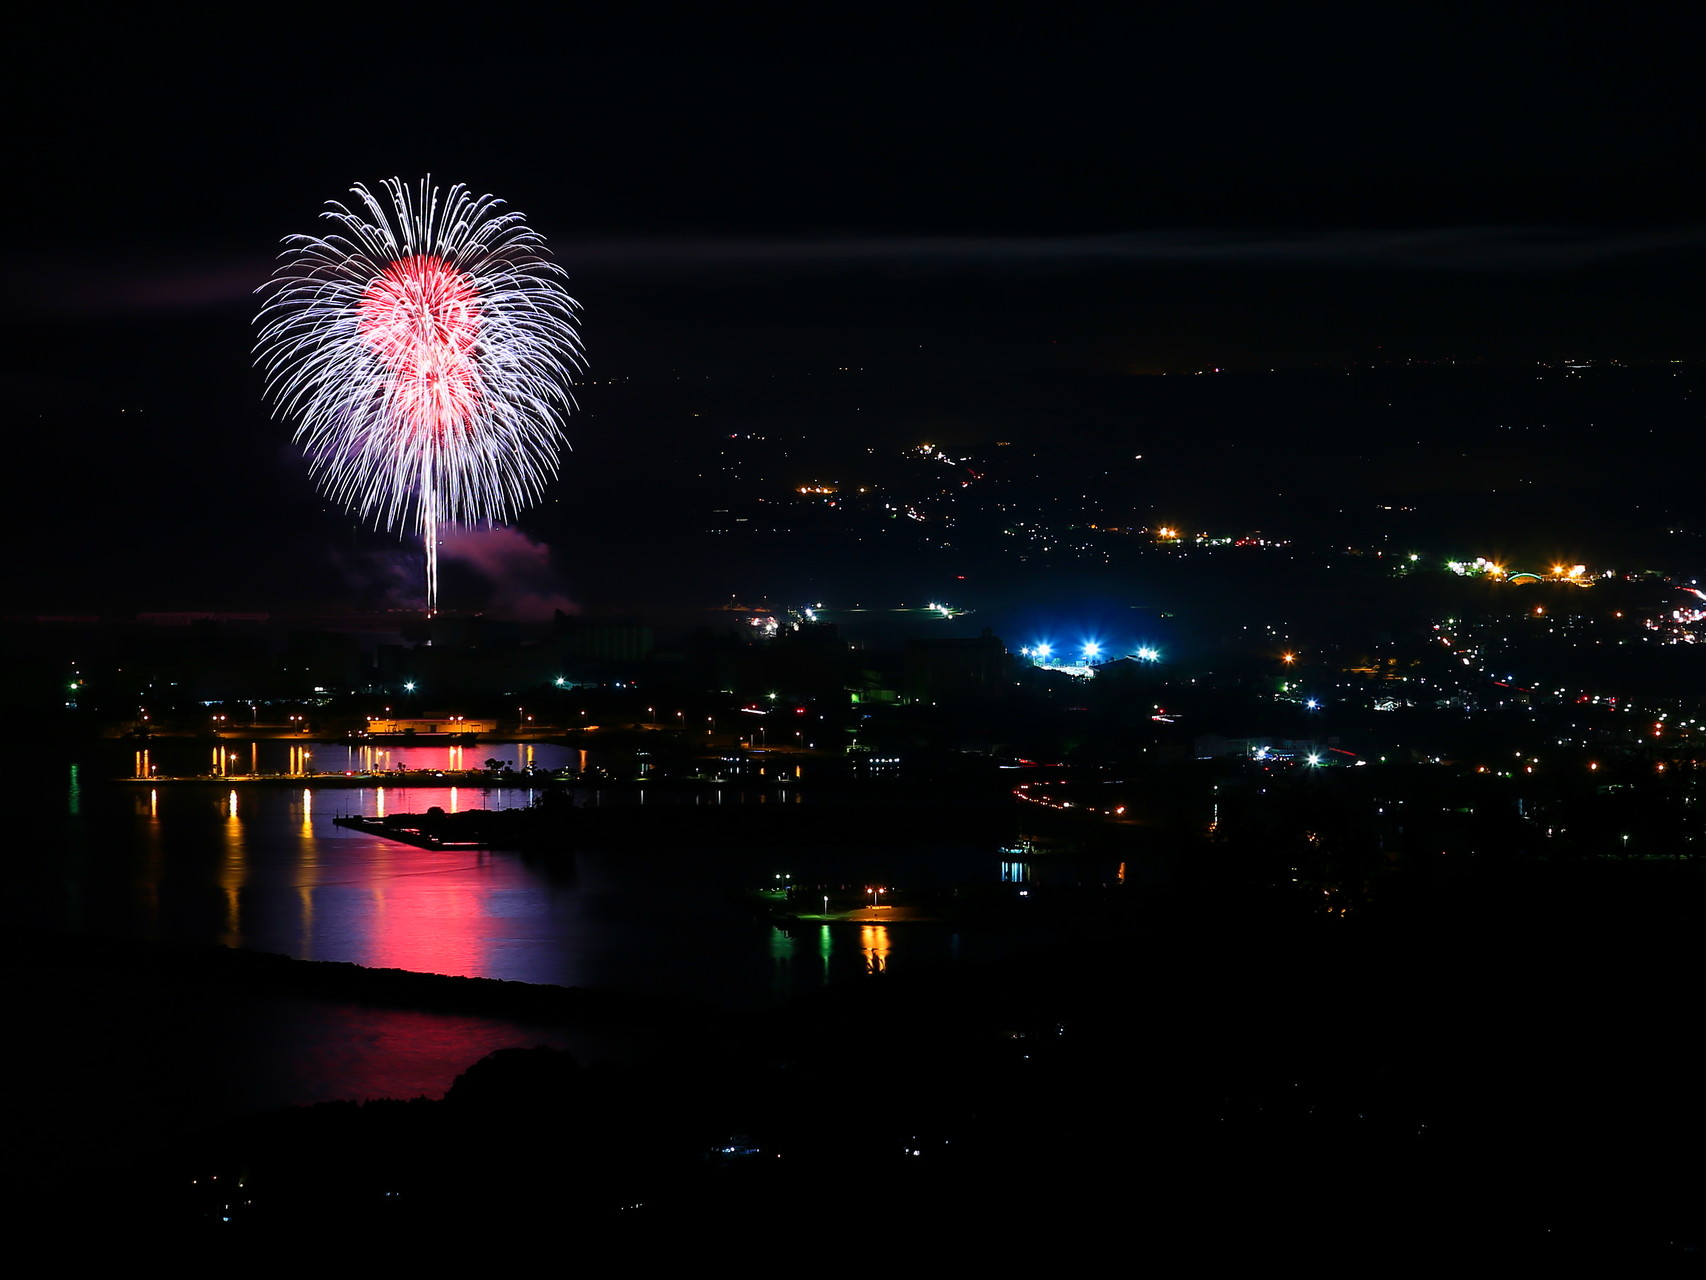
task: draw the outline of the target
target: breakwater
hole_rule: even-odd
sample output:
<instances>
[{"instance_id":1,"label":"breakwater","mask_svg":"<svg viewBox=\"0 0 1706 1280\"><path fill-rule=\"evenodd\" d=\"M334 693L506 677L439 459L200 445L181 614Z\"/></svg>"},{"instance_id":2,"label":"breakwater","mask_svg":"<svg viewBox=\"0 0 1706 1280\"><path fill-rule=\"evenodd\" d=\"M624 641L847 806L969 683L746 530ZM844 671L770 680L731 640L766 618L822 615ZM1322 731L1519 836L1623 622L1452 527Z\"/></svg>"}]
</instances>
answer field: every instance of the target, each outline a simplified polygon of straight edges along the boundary
<instances>
[{"instance_id":1,"label":"breakwater","mask_svg":"<svg viewBox=\"0 0 1706 1280\"><path fill-rule=\"evenodd\" d=\"M393 814L380 818L350 816L333 819L339 825L426 848L502 848L544 851L582 848L743 847L762 842L817 845L900 844L1012 838L1022 815L1010 803L976 807L900 803L880 804L835 800L812 803L764 803L765 796L743 804L698 804L690 802L579 806L565 792L561 803L518 809Z\"/></svg>"}]
</instances>

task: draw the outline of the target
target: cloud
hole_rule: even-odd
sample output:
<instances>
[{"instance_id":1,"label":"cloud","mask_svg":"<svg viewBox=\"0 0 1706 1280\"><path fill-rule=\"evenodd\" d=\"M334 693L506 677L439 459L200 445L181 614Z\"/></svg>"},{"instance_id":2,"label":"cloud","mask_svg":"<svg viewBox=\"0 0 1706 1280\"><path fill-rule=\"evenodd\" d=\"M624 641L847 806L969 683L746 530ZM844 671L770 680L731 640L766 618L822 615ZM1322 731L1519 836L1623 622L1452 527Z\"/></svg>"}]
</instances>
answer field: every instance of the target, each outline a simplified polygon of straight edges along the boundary
<instances>
[{"instance_id":1,"label":"cloud","mask_svg":"<svg viewBox=\"0 0 1706 1280\"><path fill-rule=\"evenodd\" d=\"M1009 265L1052 265L1065 268L1116 265L1171 267L1199 266L1439 268L1461 270L1546 270L1706 246L1706 226L1616 231L1528 226L1477 227L1283 232L1259 229L1146 231L1077 236L984 237L963 236L778 238L756 239L704 238L556 242L559 258L573 268L614 272L674 269L825 269L849 266L933 265L945 268Z\"/></svg>"},{"instance_id":2,"label":"cloud","mask_svg":"<svg viewBox=\"0 0 1706 1280\"><path fill-rule=\"evenodd\" d=\"M1490 225L1481 227L1280 231L1268 229L1151 230L1090 235L988 236L661 237L596 240L554 239L550 247L572 277L591 272L609 279L739 271L801 274L864 267L983 271L1005 267L1043 267L1065 271L1115 268L1188 268L1453 270L1475 272L1542 272L1706 249L1706 225L1620 230L1562 227ZM255 293L276 266L269 258L245 257L138 267L116 263L33 278L26 268L20 288L44 314L118 316L256 305Z\"/></svg>"},{"instance_id":3,"label":"cloud","mask_svg":"<svg viewBox=\"0 0 1706 1280\"><path fill-rule=\"evenodd\" d=\"M490 616L519 621L548 621L557 610L577 614L580 608L562 592L562 585L552 565L549 545L533 541L512 526L485 528L443 527L440 534L441 584L445 584L447 565L456 565L457 580L449 595L441 588L441 602L453 610L472 605L484 587L482 611ZM357 551L329 547L326 551L335 571L343 578L346 593L371 608L420 610L425 607L424 558L417 538L405 546Z\"/></svg>"},{"instance_id":4,"label":"cloud","mask_svg":"<svg viewBox=\"0 0 1706 1280\"><path fill-rule=\"evenodd\" d=\"M523 621L547 620L558 610L568 613L578 613L578 607L562 593L560 582L552 566L549 546L532 540L518 530L506 525L482 529L453 528L443 531L440 544L440 561L452 561L473 571L488 583L491 591L484 610L493 616Z\"/></svg>"},{"instance_id":5,"label":"cloud","mask_svg":"<svg viewBox=\"0 0 1706 1280\"><path fill-rule=\"evenodd\" d=\"M370 608L397 609L421 609L425 607L425 594L422 553L417 549L396 548L354 551L328 546L326 553L334 570L342 577L347 595Z\"/></svg>"},{"instance_id":6,"label":"cloud","mask_svg":"<svg viewBox=\"0 0 1706 1280\"><path fill-rule=\"evenodd\" d=\"M141 266L130 263L86 261L48 277L25 268L19 286L42 313L70 316L130 317L140 314L193 311L255 305L255 292L270 276L275 264L269 259L248 257L215 261L186 260Z\"/></svg>"}]
</instances>

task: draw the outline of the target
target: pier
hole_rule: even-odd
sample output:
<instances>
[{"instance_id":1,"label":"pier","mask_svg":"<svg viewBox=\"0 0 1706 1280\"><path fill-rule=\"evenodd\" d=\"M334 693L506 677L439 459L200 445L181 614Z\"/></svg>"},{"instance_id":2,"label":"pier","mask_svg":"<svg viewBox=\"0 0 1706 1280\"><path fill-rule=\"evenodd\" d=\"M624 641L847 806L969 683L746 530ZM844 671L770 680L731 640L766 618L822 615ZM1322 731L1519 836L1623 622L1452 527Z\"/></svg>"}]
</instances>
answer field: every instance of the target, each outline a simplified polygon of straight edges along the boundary
<instances>
[{"instance_id":1,"label":"pier","mask_svg":"<svg viewBox=\"0 0 1706 1280\"><path fill-rule=\"evenodd\" d=\"M561 785L561 780L516 773L505 775L482 770L452 771L425 770L386 772L342 772L279 774L238 774L159 775L147 777L125 777L114 780L125 785L268 786L323 789L383 787L390 788L413 787L435 788L452 787L474 787L484 789L512 789L544 786L549 782Z\"/></svg>"},{"instance_id":2,"label":"pier","mask_svg":"<svg viewBox=\"0 0 1706 1280\"><path fill-rule=\"evenodd\" d=\"M332 818L335 825L434 851L459 850L484 850L492 848L492 844L482 838L471 839L462 837L446 838L417 825L404 825L396 820L350 815ZM418 820L422 815L399 815L404 819Z\"/></svg>"}]
</instances>

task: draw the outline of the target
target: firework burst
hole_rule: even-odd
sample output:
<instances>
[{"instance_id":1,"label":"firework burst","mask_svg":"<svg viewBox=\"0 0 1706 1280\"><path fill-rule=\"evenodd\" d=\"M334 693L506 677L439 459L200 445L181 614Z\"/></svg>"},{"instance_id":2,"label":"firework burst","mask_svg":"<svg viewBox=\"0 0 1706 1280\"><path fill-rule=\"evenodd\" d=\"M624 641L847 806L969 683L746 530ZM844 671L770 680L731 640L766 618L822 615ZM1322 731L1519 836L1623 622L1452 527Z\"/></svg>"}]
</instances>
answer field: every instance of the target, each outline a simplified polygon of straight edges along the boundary
<instances>
[{"instance_id":1,"label":"firework burst","mask_svg":"<svg viewBox=\"0 0 1706 1280\"><path fill-rule=\"evenodd\" d=\"M535 501L558 469L564 419L573 407L569 378L583 367L574 300L563 289L564 272L546 257L542 238L492 196L474 196L460 184L443 192L426 179L413 189L392 178L375 191L357 184L354 208L332 201L321 216L334 224L329 234L289 236L281 264L263 290L256 354L275 413L292 421L316 480L333 499L378 526L422 535L427 552L427 608L436 611L438 527L498 522Z\"/></svg>"}]
</instances>

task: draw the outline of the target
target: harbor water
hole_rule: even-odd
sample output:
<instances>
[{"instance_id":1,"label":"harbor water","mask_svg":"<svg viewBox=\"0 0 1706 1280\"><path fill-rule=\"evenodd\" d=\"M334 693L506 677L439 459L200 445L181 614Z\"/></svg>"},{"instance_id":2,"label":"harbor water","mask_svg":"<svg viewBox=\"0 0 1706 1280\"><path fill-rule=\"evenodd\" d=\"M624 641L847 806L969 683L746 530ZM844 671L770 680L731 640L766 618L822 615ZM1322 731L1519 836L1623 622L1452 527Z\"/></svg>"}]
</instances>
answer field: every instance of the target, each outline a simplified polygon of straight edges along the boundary
<instances>
[{"instance_id":1,"label":"harbor water","mask_svg":"<svg viewBox=\"0 0 1706 1280\"><path fill-rule=\"evenodd\" d=\"M768 1008L828 984L1006 952L1028 940L1021 928L967 930L952 922L773 924L754 910L748 891L792 877L796 884L880 888L956 884L1018 887L1042 871L1012 847L917 843L902 829L873 845L768 841L758 821L751 842L738 848L550 852L423 849L333 824L337 815L511 808L531 804L544 786L524 772L584 765L577 752L544 744L396 747L177 741L55 764L58 785L37 846L16 862L6 913L12 930L178 944L215 944L309 960L673 998L728 1012ZM591 1058L623 1051L598 1036L507 1021L296 1000L226 1013L227 1033L201 1035L195 1010L177 1011L182 1050L199 1061L225 1054L220 1106L284 1105L342 1097L437 1096L471 1061L505 1044L555 1043ZM325 787L307 779L248 781L250 775L301 773L305 767L327 773L406 769L408 781ZM431 772L480 768L491 758L511 767L502 782L437 784ZM1089 882L1111 880L1116 870L1093 859L1062 859L1048 873ZM718 796L724 804L811 803L806 792L730 790ZM200 766L223 782L167 782ZM643 790L628 790L619 803L644 803Z\"/></svg>"}]
</instances>

